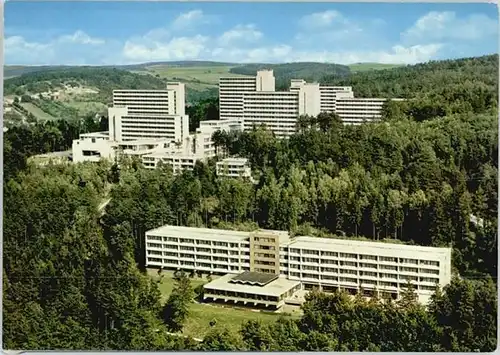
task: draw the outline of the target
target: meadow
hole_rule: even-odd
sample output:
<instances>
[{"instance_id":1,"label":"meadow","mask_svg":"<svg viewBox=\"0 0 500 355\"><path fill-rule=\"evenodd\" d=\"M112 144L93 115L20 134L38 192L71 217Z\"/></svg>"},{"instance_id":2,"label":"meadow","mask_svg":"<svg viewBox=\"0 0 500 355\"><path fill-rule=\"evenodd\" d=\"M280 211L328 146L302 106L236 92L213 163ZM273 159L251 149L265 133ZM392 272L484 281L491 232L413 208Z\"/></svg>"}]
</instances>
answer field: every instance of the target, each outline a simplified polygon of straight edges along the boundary
<instances>
[{"instance_id":1,"label":"meadow","mask_svg":"<svg viewBox=\"0 0 500 355\"><path fill-rule=\"evenodd\" d=\"M55 120L56 118L41 109L37 106L32 103L21 103L21 106L26 110L32 114L38 119L43 120Z\"/></svg>"},{"instance_id":2,"label":"meadow","mask_svg":"<svg viewBox=\"0 0 500 355\"><path fill-rule=\"evenodd\" d=\"M276 321L280 317L279 313L264 312L227 306L216 305L200 303L192 303L190 310L190 315L184 326L183 334L196 338L202 338L211 330L210 323L215 320L215 328L226 328L237 333L243 323L250 320L258 320L264 323ZM163 271L161 281L158 286L162 295L162 302L166 301L171 293L174 285L173 272ZM208 282L207 277L196 277L191 278L191 285L195 288ZM149 270L148 273L154 280L160 280L156 270ZM288 314L283 315L289 317L299 317L299 312L292 316Z\"/></svg>"}]
</instances>

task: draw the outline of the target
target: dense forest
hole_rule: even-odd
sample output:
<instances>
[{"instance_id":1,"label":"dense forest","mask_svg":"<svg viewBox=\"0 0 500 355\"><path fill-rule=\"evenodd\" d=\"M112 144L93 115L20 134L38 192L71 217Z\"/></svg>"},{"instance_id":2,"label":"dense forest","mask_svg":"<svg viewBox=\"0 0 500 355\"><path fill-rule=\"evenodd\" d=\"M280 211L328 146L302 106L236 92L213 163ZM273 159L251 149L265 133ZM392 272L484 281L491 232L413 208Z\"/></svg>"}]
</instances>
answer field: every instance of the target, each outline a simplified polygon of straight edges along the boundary
<instances>
[{"instance_id":1,"label":"dense forest","mask_svg":"<svg viewBox=\"0 0 500 355\"><path fill-rule=\"evenodd\" d=\"M496 92L487 106L459 94L468 91L454 82L434 82L432 90L449 90L449 96L441 101L444 112L426 109L426 100L416 88L413 104L388 103L384 109L383 122L358 126L343 126L334 113L299 119L296 134L287 140L279 140L263 127L231 136L217 131L213 138L221 155L234 154L249 158L257 182L216 177L214 160L197 164L194 170L174 177L169 166L147 171L137 160L125 159L116 164L112 162L39 166L25 161L30 155L67 148L79 131L101 130L100 123L90 120L83 126L66 126L64 122L44 123L10 129L4 135L4 217L3 346L12 349L56 349L314 351L493 351L497 344L497 265L498 117ZM453 247L453 283L436 292L428 309L416 304L410 287L400 301L393 303L349 297L343 293L327 294L314 292L309 295L300 319L282 318L271 324L244 323L239 330L215 328L200 342L172 334L181 331L195 293L186 275L179 275L169 300L162 302L157 284L144 273L144 231L166 224L242 229L268 228L289 230L292 234L363 239ZM216 101L207 100L189 109L199 120L210 119L216 114ZM487 75L463 81L463 85L490 87ZM421 79L435 77L422 73L407 83L415 89ZM381 84L377 81L365 86L370 90ZM101 211L99 205L111 197L109 204ZM413 70L409 67L391 70ZM440 63L430 63L428 69ZM443 68L453 65L445 62Z\"/></svg>"},{"instance_id":2,"label":"dense forest","mask_svg":"<svg viewBox=\"0 0 500 355\"><path fill-rule=\"evenodd\" d=\"M350 68L347 66L335 64L301 62L299 63L271 64L250 64L234 67L230 69L230 73L246 75L256 75L257 70L266 69L273 69L276 82L276 90L284 90L290 87L290 79L303 79L310 82L316 82L320 80L325 76L339 78L349 77L350 73Z\"/></svg>"}]
</instances>

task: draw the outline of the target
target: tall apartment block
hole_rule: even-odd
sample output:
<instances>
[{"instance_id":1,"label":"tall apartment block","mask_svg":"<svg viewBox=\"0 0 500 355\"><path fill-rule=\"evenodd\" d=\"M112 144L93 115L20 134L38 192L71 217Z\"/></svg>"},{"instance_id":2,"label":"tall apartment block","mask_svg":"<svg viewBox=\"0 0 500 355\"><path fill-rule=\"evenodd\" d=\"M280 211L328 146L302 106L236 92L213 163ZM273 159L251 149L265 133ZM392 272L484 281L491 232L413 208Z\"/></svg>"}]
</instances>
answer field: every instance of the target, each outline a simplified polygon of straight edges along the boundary
<instances>
[{"instance_id":1,"label":"tall apartment block","mask_svg":"<svg viewBox=\"0 0 500 355\"><path fill-rule=\"evenodd\" d=\"M113 93L113 107L108 108L109 126L109 132L110 140L119 142L142 139L182 141L183 137L189 133L189 118L185 114L185 87L183 83L167 83L167 90L115 90Z\"/></svg>"},{"instance_id":2,"label":"tall apartment block","mask_svg":"<svg viewBox=\"0 0 500 355\"><path fill-rule=\"evenodd\" d=\"M342 87L309 83L301 79L291 79L290 91L275 91L275 80L272 70L258 71L255 77L244 76L238 77L220 77L219 86L220 120L235 119L242 120L243 129L249 131L254 125L258 126L264 124L280 138L289 136L295 132L297 118L302 115L316 116L321 112L336 112L345 124L359 124L363 122L376 120L381 117L381 108L386 99L378 98L373 99L355 98L351 87Z\"/></svg>"},{"instance_id":3,"label":"tall apartment block","mask_svg":"<svg viewBox=\"0 0 500 355\"><path fill-rule=\"evenodd\" d=\"M326 292L341 288L353 293L363 290L368 295L377 292L386 297L399 298L409 282L413 284L420 301L427 304L437 285L443 287L451 281L451 249L373 242L301 236L292 238L286 231L261 230L253 232L246 232L184 227L166 225L146 232L146 266L223 275L230 274L214 285L207 285L213 298L221 298L236 297L235 292L239 293L240 298L251 297L244 302L272 302L275 306L282 301L281 297L297 285L306 290L318 287ZM275 275L265 282L270 282L269 290L264 299L256 299L249 296L255 289L234 285L232 281L233 276L242 273L248 278L253 275L262 280L263 275ZM279 290L278 294L271 293L273 281ZM261 282L248 280L236 282ZM287 283L283 279L291 281Z\"/></svg>"},{"instance_id":4,"label":"tall apartment block","mask_svg":"<svg viewBox=\"0 0 500 355\"><path fill-rule=\"evenodd\" d=\"M246 76L232 77L221 77L219 80L219 114L221 120L237 120L241 121L243 117L243 98L244 94L248 93L265 91L268 92L275 92L275 78L272 70L263 70L258 72L255 77Z\"/></svg>"}]
</instances>

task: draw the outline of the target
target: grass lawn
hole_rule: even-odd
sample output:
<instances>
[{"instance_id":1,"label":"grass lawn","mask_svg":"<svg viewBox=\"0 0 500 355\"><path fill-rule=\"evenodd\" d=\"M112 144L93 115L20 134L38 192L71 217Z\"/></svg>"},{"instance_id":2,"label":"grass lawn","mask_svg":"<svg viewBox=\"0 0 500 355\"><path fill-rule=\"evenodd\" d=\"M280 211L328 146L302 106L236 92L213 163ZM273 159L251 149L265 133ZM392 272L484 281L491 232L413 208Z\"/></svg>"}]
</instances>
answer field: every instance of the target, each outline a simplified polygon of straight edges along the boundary
<instances>
[{"instance_id":1,"label":"grass lawn","mask_svg":"<svg viewBox=\"0 0 500 355\"><path fill-rule=\"evenodd\" d=\"M73 108L77 109L81 115L86 115L90 113L94 114L95 113L106 114L107 110L107 106L104 104L99 102L91 101L87 102L83 101L71 100L67 100L69 101L64 101L62 102L63 104Z\"/></svg>"},{"instance_id":2,"label":"grass lawn","mask_svg":"<svg viewBox=\"0 0 500 355\"><path fill-rule=\"evenodd\" d=\"M40 108L32 103L21 103L21 106L29 112L33 114L37 119L46 120L55 120L55 118L49 114L40 109Z\"/></svg>"},{"instance_id":3,"label":"grass lawn","mask_svg":"<svg viewBox=\"0 0 500 355\"><path fill-rule=\"evenodd\" d=\"M377 70L390 69L402 66L404 65L393 64L373 63L358 63L354 64L348 65L351 71L354 72L361 72L366 71Z\"/></svg>"},{"instance_id":4,"label":"grass lawn","mask_svg":"<svg viewBox=\"0 0 500 355\"><path fill-rule=\"evenodd\" d=\"M245 321L252 320L259 320L263 322L271 322L275 321L279 318L280 314L255 311L250 309L233 308L229 306L225 307L218 305L193 303L190 310L190 315L184 327L183 334L191 336L195 338L202 338L209 332L210 328L209 324L212 320L216 320L215 328L226 328L231 331L238 332L241 326ZM164 303L172 291L174 281L172 272L162 271L163 279L159 286ZM208 282L206 277L200 278L196 277L191 279L193 288ZM148 274L155 279L158 279L157 270L148 270ZM295 318L300 317L298 313L290 316Z\"/></svg>"}]
</instances>

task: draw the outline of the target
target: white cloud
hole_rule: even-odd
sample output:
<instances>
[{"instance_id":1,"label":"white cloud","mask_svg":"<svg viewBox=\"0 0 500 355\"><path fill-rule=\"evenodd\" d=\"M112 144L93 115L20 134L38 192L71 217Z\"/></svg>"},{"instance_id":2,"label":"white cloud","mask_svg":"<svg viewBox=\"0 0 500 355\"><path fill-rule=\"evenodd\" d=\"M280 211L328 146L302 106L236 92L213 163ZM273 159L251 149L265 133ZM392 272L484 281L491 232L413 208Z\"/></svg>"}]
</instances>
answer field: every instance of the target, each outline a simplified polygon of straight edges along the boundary
<instances>
[{"instance_id":1,"label":"white cloud","mask_svg":"<svg viewBox=\"0 0 500 355\"><path fill-rule=\"evenodd\" d=\"M83 64L90 58L95 61L95 54L102 53L103 46L100 46L106 42L102 39L91 37L81 30L79 30L74 33L57 37L50 41L43 43L27 40L21 36L12 36L5 38L4 43L6 62L16 64L37 64L42 65L65 64Z\"/></svg>"},{"instance_id":2,"label":"white cloud","mask_svg":"<svg viewBox=\"0 0 500 355\"><path fill-rule=\"evenodd\" d=\"M446 40L478 40L488 36L496 35L498 32L498 21L482 14L472 14L464 18L458 18L454 12L436 12L434 11L427 14L417 20L413 26L401 34L401 39L407 43L415 43L430 42Z\"/></svg>"},{"instance_id":3,"label":"white cloud","mask_svg":"<svg viewBox=\"0 0 500 355\"><path fill-rule=\"evenodd\" d=\"M170 28L175 31L179 31L188 29L193 28L199 25L208 23L209 17L204 14L202 10L194 10L181 14L171 23Z\"/></svg>"},{"instance_id":4,"label":"white cloud","mask_svg":"<svg viewBox=\"0 0 500 355\"><path fill-rule=\"evenodd\" d=\"M261 39L263 36L262 32L256 29L255 25L251 24L246 25L238 25L230 30L223 33L218 39L219 45L226 46L236 41L241 42L255 42Z\"/></svg>"},{"instance_id":5,"label":"white cloud","mask_svg":"<svg viewBox=\"0 0 500 355\"><path fill-rule=\"evenodd\" d=\"M390 40L383 30L389 26L379 19L362 19L348 18L335 10L306 15L298 22L300 33L291 34L292 39L288 41L274 41L252 24L241 24L207 36L200 31L190 31L200 24L207 23L207 16L197 9L180 15L170 24L121 41L106 39L94 38L82 31L56 37L52 40L44 42L29 41L23 36L10 36L5 39L6 63L13 64L126 64L153 61L192 60L208 60L228 62L267 62L271 63L309 61L348 64L359 62L372 62L402 64L412 64L442 57L443 52L449 54L459 38L474 38L493 33L492 23L496 22L481 15L474 15L461 19L451 12L430 13L420 19L400 36L406 40ZM181 25L186 26L184 30L178 32ZM484 27L476 26L480 21Z\"/></svg>"},{"instance_id":6,"label":"white cloud","mask_svg":"<svg viewBox=\"0 0 500 355\"><path fill-rule=\"evenodd\" d=\"M181 60L190 59L195 60L204 52L208 37L198 35L193 37L179 37L170 39L168 42L156 42L151 45L147 45L140 43L136 43L132 41L127 41L123 48L123 55L127 60L135 62Z\"/></svg>"},{"instance_id":7,"label":"white cloud","mask_svg":"<svg viewBox=\"0 0 500 355\"><path fill-rule=\"evenodd\" d=\"M339 51L346 51L359 50L360 47L372 49L379 48L386 45L382 31L383 25L379 19L364 21L357 19L348 18L339 12L334 10L317 13L313 13L302 17L299 21L299 27L301 31L295 35L296 45L306 49L314 49L318 48L331 47L335 48Z\"/></svg>"},{"instance_id":8,"label":"white cloud","mask_svg":"<svg viewBox=\"0 0 500 355\"><path fill-rule=\"evenodd\" d=\"M98 45L104 44L106 42L102 39L98 38L93 38L88 35L82 31L78 29L74 34L61 36L58 40L61 42L67 42L83 44Z\"/></svg>"},{"instance_id":9,"label":"white cloud","mask_svg":"<svg viewBox=\"0 0 500 355\"><path fill-rule=\"evenodd\" d=\"M334 24L346 24L346 20L347 21L341 13L335 10L328 10L328 11L313 13L305 16L300 19L299 24L301 27L307 30L315 30L324 28L328 28Z\"/></svg>"}]
</instances>

